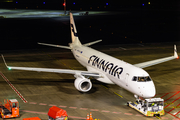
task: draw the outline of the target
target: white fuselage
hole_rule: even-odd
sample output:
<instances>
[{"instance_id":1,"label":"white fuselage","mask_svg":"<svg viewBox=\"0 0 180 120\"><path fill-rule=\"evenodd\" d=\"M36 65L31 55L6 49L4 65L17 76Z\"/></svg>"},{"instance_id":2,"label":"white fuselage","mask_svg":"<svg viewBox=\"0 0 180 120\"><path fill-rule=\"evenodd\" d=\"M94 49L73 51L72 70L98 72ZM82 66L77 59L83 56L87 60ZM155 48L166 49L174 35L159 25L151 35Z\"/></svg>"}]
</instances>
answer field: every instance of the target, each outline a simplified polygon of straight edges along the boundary
<instances>
[{"instance_id":1,"label":"white fuselage","mask_svg":"<svg viewBox=\"0 0 180 120\"><path fill-rule=\"evenodd\" d=\"M152 80L150 81L143 82L133 81L133 77L146 77L150 75L147 72L140 68L134 66L130 64L113 57L93 49L82 45L83 46L70 46L72 47L72 51L74 56L79 62L81 64L85 67L86 67L88 71L93 72L99 72L104 77L96 79L99 80L99 81L110 84L116 84L121 87L141 97L147 98L154 97L156 92L155 93L155 88L154 84Z\"/></svg>"}]
</instances>

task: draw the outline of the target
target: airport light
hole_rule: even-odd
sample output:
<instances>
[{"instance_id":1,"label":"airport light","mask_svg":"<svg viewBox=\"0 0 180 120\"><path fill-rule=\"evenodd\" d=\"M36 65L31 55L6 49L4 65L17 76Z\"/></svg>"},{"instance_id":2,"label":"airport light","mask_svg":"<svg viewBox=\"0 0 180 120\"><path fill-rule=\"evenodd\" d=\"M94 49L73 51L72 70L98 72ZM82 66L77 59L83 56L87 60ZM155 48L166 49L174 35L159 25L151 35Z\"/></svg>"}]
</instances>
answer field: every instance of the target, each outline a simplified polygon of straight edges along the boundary
<instances>
[{"instance_id":1,"label":"airport light","mask_svg":"<svg viewBox=\"0 0 180 120\"><path fill-rule=\"evenodd\" d=\"M144 6L144 3L141 5Z\"/></svg>"},{"instance_id":2,"label":"airport light","mask_svg":"<svg viewBox=\"0 0 180 120\"><path fill-rule=\"evenodd\" d=\"M66 0L64 0L63 7L64 5L64 14L66 14Z\"/></svg>"},{"instance_id":3,"label":"airport light","mask_svg":"<svg viewBox=\"0 0 180 120\"><path fill-rule=\"evenodd\" d=\"M108 3L105 4L108 5Z\"/></svg>"},{"instance_id":4,"label":"airport light","mask_svg":"<svg viewBox=\"0 0 180 120\"><path fill-rule=\"evenodd\" d=\"M11 70L11 67L8 67L9 70Z\"/></svg>"},{"instance_id":5,"label":"airport light","mask_svg":"<svg viewBox=\"0 0 180 120\"><path fill-rule=\"evenodd\" d=\"M45 4L45 2L42 3Z\"/></svg>"},{"instance_id":6,"label":"airport light","mask_svg":"<svg viewBox=\"0 0 180 120\"><path fill-rule=\"evenodd\" d=\"M147 3L150 5L150 2Z\"/></svg>"}]
</instances>

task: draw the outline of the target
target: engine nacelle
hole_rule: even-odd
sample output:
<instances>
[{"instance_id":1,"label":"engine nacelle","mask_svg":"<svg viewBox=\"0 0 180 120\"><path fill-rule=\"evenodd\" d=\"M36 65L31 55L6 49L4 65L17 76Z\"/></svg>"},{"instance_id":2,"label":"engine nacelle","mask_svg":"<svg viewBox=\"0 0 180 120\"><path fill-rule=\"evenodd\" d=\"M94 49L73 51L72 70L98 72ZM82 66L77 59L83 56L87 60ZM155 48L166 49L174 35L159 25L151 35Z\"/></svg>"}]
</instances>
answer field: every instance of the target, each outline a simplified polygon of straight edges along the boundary
<instances>
[{"instance_id":1,"label":"engine nacelle","mask_svg":"<svg viewBox=\"0 0 180 120\"><path fill-rule=\"evenodd\" d=\"M92 88L92 84L90 80L91 79L83 78L85 77L82 78L78 77L77 79L76 77L74 84L77 90L81 91L82 92L87 92Z\"/></svg>"}]
</instances>

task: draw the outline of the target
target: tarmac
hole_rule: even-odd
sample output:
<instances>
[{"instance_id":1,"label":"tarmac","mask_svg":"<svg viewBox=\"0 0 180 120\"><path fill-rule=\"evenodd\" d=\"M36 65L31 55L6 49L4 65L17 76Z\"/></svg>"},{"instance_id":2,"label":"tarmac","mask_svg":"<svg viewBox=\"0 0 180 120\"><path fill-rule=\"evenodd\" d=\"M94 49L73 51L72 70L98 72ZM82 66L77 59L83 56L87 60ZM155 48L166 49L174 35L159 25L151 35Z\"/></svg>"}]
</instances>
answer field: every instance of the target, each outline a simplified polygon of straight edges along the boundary
<instances>
[{"instance_id":1,"label":"tarmac","mask_svg":"<svg viewBox=\"0 0 180 120\"><path fill-rule=\"evenodd\" d=\"M23 118L34 117L38 117L44 120L48 120L48 111L51 106L57 106L67 111L70 120L85 120L87 113L92 113L94 119L96 118L102 120L140 120L153 120L159 118L153 117L147 117L126 105L127 101L131 101L135 100L134 95L126 90L115 85L104 84L93 79L92 80L93 88L87 93L80 93L74 86L74 81L75 79L73 75L52 73L37 72L14 70L8 70L4 64L3 60L0 59L0 99L1 103L5 99L18 99L20 106L20 118L13 118L10 120L22 120ZM146 68L145 69L150 75L156 86L156 97L160 97L164 99L165 111L165 115L160 117L161 119L174 120L180 119L180 86L179 82L180 78L180 62L179 58L174 60L170 61ZM87 70L75 60L71 52L68 50L53 48L47 48L10 51L3 51L1 52L4 56L8 65L13 66L47 68L71 69L78 70ZM174 43L158 43L154 44L131 44L110 46L94 46L93 48L97 49L112 56L125 61L129 63L134 64L165 57L173 55L173 47ZM177 50L180 51L180 43L175 43L177 46Z\"/></svg>"}]
</instances>

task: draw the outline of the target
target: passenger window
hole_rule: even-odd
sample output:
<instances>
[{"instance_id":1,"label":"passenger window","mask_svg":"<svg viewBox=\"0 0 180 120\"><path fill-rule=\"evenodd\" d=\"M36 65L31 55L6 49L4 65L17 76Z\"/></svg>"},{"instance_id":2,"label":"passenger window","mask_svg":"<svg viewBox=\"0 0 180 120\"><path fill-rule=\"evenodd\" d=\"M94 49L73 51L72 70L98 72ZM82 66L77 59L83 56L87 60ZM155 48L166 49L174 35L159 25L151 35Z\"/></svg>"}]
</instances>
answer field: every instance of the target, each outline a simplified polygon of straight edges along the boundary
<instances>
[{"instance_id":1,"label":"passenger window","mask_svg":"<svg viewBox=\"0 0 180 120\"><path fill-rule=\"evenodd\" d=\"M135 75L132 80L133 81L137 81L137 77Z\"/></svg>"}]
</instances>

